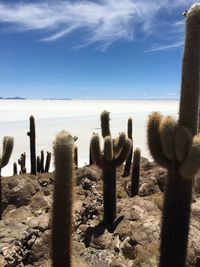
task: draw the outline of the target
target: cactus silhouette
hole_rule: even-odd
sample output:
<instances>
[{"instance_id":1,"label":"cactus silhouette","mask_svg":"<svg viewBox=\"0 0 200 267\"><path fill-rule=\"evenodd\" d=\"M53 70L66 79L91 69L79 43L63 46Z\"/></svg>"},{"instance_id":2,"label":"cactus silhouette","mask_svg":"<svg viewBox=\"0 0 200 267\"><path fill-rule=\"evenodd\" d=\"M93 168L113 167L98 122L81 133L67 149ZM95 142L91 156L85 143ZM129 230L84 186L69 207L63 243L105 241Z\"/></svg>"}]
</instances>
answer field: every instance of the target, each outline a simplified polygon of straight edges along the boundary
<instances>
[{"instance_id":1,"label":"cactus silhouette","mask_svg":"<svg viewBox=\"0 0 200 267\"><path fill-rule=\"evenodd\" d=\"M101 152L100 144L100 140L98 134L93 134L93 137L91 139L90 146L93 158L96 163L103 171L103 189L104 211L104 222L108 224L112 224L115 220L117 211L116 202L116 168L122 164L127 158L131 150L132 146L132 141L126 137L125 133L121 133L117 139L112 139L110 135L109 120L109 112L104 111L101 115L101 120L102 134L104 138L104 148Z\"/></svg>"},{"instance_id":2,"label":"cactus silhouette","mask_svg":"<svg viewBox=\"0 0 200 267\"><path fill-rule=\"evenodd\" d=\"M79 169L78 168L78 148L76 145L74 148L74 158L75 170Z\"/></svg>"},{"instance_id":3,"label":"cactus silhouette","mask_svg":"<svg viewBox=\"0 0 200 267\"><path fill-rule=\"evenodd\" d=\"M36 148L35 141L36 137L35 128L35 120L33 116L30 116L29 120L30 122L30 130L31 131L27 132L27 134L30 138L30 153L31 169L31 174L36 175Z\"/></svg>"},{"instance_id":4,"label":"cactus silhouette","mask_svg":"<svg viewBox=\"0 0 200 267\"><path fill-rule=\"evenodd\" d=\"M21 154L20 159L18 159L18 163L20 166L20 174L25 173L26 173L26 153L25 152Z\"/></svg>"},{"instance_id":5,"label":"cactus silhouette","mask_svg":"<svg viewBox=\"0 0 200 267\"><path fill-rule=\"evenodd\" d=\"M2 155L0 159L0 221L2 218L3 205L2 202L2 191L1 176L1 172L2 168L6 166L8 164L13 148L14 142L14 138L9 136L7 136L3 138L3 148Z\"/></svg>"},{"instance_id":6,"label":"cactus silhouette","mask_svg":"<svg viewBox=\"0 0 200 267\"><path fill-rule=\"evenodd\" d=\"M44 173L44 152L45 151L41 150L40 163L40 172L43 173Z\"/></svg>"},{"instance_id":7,"label":"cactus silhouette","mask_svg":"<svg viewBox=\"0 0 200 267\"><path fill-rule=\"evenodd\" d=\"M40 156L37 156L37 161L36 159L37 165L37 172L40 173L41 172L41 168L39 167L41 167L40 160Z\"/></svg>"},{"instance_id":8,"label":"cactus silhouette","mask_svg":"<svg viewBox=\"0 0 200 267\"><path fill-rule=\"evenodd\" d=\"M55 183L53 199L53 215L52 238L52 245L53 267L71 267L72 247L71 249L72 219L72 206L73 178L74 180L73 173L74 159L73 155L74 151L74 140L72 136L68 133L62 130L57 136L54 145L55 169Z\"/></svg>"},{"instance_id":9,"label":"cactus silhouette","mask_svg":"<svg viewBox=\"0 0 200 267\"><path fill-rule=\"evenodd\" d=\"M13 164L13 176L17 175L18 173L17 167L17 163L15 161Z\"/></svg>"},{"instance_id":10,"label":"cactus silhouette","mask_svg":"<svg viewBox=\"0 0 200 267\"><path fill-rule=\"evenodd\" d=\"M44 172L49 172L50 165L51 161L51 153L47 151L46 160Z\"/></svg>"},{"instance_id":11,"label":"cactus silhouette","mask_svg":"<svg viewBox=\"0 0 200 267\"><path fill-rule=\"evenodd\" d=\"M140 171L140 155L141 153L139 148L136 148L134 152L133 162L131 178L131 193L130 191L131 197L132 197L136 195L138 195L139 187Z\"/></svg>"},{"instance_id":12,"label":"cactus silhouette","mask_svg":"<svg viewBox=\"0 0 200 267\"><path fill-rule=\"evenodd\" d=\"M126 161L123 174L122 176L124 177L129 176L130 172L131 164L133 153L133 147L132 147L131 151ZM127 134L128 132L128 138L132 140L132 118L129 118L128 121Z\"/></svg>"},{"instance_id":13,"label":"cactus silhouette","mask_svg":"<svg viewBox=\"0 0 200 267\"><path fill-rule=\"evenodd\" d=\"M148 142L150 151L156 162L168 169L168 177L165 191L161 235L160 262L160 267L185 267L189 228L191 203L192 197L192 187L193 179L200 166L200 135L197 135L198 109L199 89L199 60L200 54L199 47L200 45L199 40L200 4L194 4L187 14L186 21L186 36L183 60L182 72L181 95L179 113L179 118L177 123L171 116L164 117L160 114L155 112L150 116L148 124Z\"/></svg>"}]
</instances>

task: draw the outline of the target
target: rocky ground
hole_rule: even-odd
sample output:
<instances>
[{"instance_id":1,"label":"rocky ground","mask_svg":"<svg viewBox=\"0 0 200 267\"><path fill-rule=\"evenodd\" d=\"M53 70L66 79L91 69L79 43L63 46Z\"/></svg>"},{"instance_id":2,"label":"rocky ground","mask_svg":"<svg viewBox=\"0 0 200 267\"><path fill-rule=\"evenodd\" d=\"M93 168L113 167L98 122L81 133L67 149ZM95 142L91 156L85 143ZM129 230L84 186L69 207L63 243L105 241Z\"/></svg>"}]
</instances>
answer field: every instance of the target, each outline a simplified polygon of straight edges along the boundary
<instances>
[{"instance_id":1,"label":"rocky ground","mask_svg":"<svg viewBox=\"0 0 200 267\"><path fill-rule=\"evenodd\" d=\"M122 168L117 171L117 179L118 216L113 229L106 229L102 223L103 214L102 209L102 187L101 170L96 166L86 166L76 171L76 183L74 193L74 201L73 224L74 228L73 239L73 255L75 267L87 266L104 267L141 267L153 267L158 265L159 249L160 221L163 202L163 192L165 184L166 175L166 171L145 159L142 159L139 195L133 198L129 198L129 185L130 177L121 177ZM35 176L27 174L16 176L3 178L3 200L4 206L3 219L0 223L0 266L12 267L10 266L39 266L43 267L51 266L51 214L53 183L53 173L46 173ZM197 178L194 188L195 193L193 198L189 240L187 266L200 267L200 179Z\"/></svg>"}]
</instances>

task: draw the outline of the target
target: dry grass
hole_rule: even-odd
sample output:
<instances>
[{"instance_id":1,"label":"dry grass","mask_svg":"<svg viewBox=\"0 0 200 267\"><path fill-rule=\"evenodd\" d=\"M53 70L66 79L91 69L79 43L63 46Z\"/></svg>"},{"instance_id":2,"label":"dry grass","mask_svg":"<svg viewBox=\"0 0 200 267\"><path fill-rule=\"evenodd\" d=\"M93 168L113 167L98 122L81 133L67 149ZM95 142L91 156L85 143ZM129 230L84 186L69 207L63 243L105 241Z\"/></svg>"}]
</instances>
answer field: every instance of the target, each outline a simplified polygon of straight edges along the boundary
<instances>
[{"instance_id":1,"label":"dry grass","mask_svg":"<svg viewBox=\"0 0 200 267\"><path fill-rule=\"evenodd\" d=\"M144 245L146 246L141 246L137 247L137 257L135 261L134 262L135 266L142 267L156 267L158 266L159 252L159 247L158 243L151 243L153 244Z\"/></svg>"},{"instance_id":2,"label":"dry grass","mask_svg":"<svg viewBox=\"0 0 200 267\"><path fill-rule=\"evenodd\" d=\"M160 193L156 193L151 195L146 198L147 199L152 201L157 205L160 210L164 209L163 208L163 206L164 198L163 193L159 192Z\"/></svg>"}]
</instances>

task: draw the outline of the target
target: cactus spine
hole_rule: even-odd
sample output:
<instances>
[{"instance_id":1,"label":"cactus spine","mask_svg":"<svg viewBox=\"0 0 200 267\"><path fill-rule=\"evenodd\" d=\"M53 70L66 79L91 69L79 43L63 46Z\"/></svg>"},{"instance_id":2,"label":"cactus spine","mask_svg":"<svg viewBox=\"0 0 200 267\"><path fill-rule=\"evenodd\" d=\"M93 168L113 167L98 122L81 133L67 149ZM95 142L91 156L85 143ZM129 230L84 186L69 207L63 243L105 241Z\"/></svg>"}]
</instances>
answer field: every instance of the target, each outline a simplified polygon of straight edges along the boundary
<instances>
[{"instance_id":1,"label":"cactus spine","mask_svg":"<svg viewBox=\"0 0 200 267\"><path fill-rule=\"evenodd\" d=\"M133 163L132 169L131 182L131 197L132 197L136 195L138 195L139 187L140 171L140 155L141 153L139 148L136 148L134 152Z\"/></svg>"},{"instance_id":2,"label":"cactus spine","mask_svg":"<svg viewBox=\"0 0 200 267\"><path fill-rule=\"evenodd\" d=\"M122 176L124 177L129 176L130 172L131 164L133 153L133 148L132 148L130 153L126 161L124 169L124 172ZM130 140L134 140L132 138L132 118L129 118L128 121L128 128L127 126L128 137Z\"/></svg>"},{"instance_id":3,"label":"cactus spine","mask_svg":"<svg viewBox=\"0 0 200 267\"><path fill-rule=\"evenodd\" d=\"M150 116L148 126L148 141L150 150L152 155L157 162L168 169L168 177L165 191L161 235L160 267L185 267L187 249L190 215L190 211L192 196L192 183L195 175L200 166L200 136L196 135L197 131L198 111L199 87L199 64L200 58L199 43L200 4L194 4L187 14L186 25L186 36L183 60L182 71L181 98L180 100L179 119L176 124L171 118L163 118L159 113L154 113Z\"/></svg>"},{"instance_id":4,"label":"cactus spine","mask_svg":"<svg viewBox=\"0 0 200 267\"><path fill-rule=\"evenodd\" d=\"M132 142L129 138L124 138L125 134L123 133L119 136L117 140L113 140L110 135L109 120L109 112L104 111L101 115L102 134L104 138L104 148L101 152L100 144L100 140L98 134L93 134L90 144L90 146L93 157L94 160L99 167L102 168L103 174L103 190L104 212L104 222L109 225L113 225L112 224L116 218L117 209L116 204L116 168L122 164L127 158L131 150L132 146Z\"/></svg>"},{"instance_id":5,"label":"cactus spine","mask_svg":"<svg viewBox=\"0 0 200 267\"><path fill-rule=\"evenodd\" d=\"M57 136L54 145L55 169L55 183L53 201L53 216L52 239L52 247L53 263L53 267L71 267L72 242L71 238L72 228L72 199L73 175L73 170L74 160L73 156L74 150L74 141L72 136L68 133L62 130Z\"/></svg>"},{"instance_id":6,"label":"cactus spine","mask_svg":"<svg viewBox=\"0 0 200 267\"><path fill-rule=\"evenodd\" d=\"M30 153L31 169L31 174L36 175L36 150L35 141L36 137L35 128L35 120L33 116L30 116L29 121L30 119L30 130L31 131L27 132L27 134L30 138Z\"/></svg>"},{"instance_id":7,"label":"cactus spine","mask_svg":"<svg viewBox=\"0 0 200 267\"><path fill-rule=\"evenodd\" d=\"M3 138L3 150L2 155L0 159L0 221L2 218L3 205L2 202L2 192L1 175L1 169L8 164L13 148L14 142L14 138L9 136L7 136Z\"/></svg>"}]
</instances>

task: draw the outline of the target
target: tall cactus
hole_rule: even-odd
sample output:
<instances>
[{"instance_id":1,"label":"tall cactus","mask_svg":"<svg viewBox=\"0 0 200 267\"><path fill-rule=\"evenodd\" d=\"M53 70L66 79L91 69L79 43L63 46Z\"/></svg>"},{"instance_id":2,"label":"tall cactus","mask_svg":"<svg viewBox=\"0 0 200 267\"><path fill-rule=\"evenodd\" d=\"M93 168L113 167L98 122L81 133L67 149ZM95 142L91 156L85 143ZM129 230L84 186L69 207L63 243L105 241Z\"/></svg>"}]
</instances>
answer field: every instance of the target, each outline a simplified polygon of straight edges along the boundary
<instances>
[{"instance_id":1,"label":"tall cactus","mask_svg":"<svg viewBox=\"0 0 200 267\"><path fill-rule=\"evenodd\" d=\"M133 146L131 150L131 151L126 161L123 174L123 177L129 176L130 172L131 164L133 153ZM128 122L127 128L128 138L132 140L132 118L130 118L129 117Z\"/></svg>"},{"instance_id":2,"label":"tall cactus","mask_svg":"<svg viewBox=\"0 0 200 267\"><path fill-rule=\"evenodd\" d=\"M3 138L3 150L2 155L0 159L0 221L2 218L2 213L3 209L2 200L2 192L1 175L1 169L8 164L13 148L14 142L14 138L9 136L7 136Z\"/></svg>"},{"instance_id":3,"label":"tall cactus","mask_svg":"<svg viewBox=\"0 0 200 267\"><path fill-rule=\"evenodd\" d=\"M36 175L36 146L35 141L36 137L35 128L35 121L34 116L30 116L29 121L30 119L30 130L31 131L27 132L27 134L30 138L30 153L31 169L31 174Z\"/></svg>"},{"instance_id":4,"label":"tall cactus","mask_svg":"<svg viewBox=\"0 0 200 267\"><path fill-rule=\"evenodd\" d=\"M74 151L74 141L72 136L68 133L62 130L57 136L54 145L55 169L55 184L53 200L53 216L52 239L52 245L53 267L71 267L71 258L72 250L71 246L72 220L72 192L74 175L73 173L74 159L73 155Z\"/></svg>"},{"instance_id":5,"label":"tall cactus","mask_svg":"<svg viewBox=\"0 0 200 267\"><path fill-rule=\"evenodd\" d=\"M165 192L162 221L161 238L160 267L185 267L187 248L190 216L190 212L192 196L192 187L193 179L200 166L200 135L196 135L197 131L198 111L199 87L199 77L200 37L199 33L200 13L200 4L196 4L191 8L187 14L186 25L186 36L182 72L181 96L178 123L170 116L164 118L160 113L154 113L150 116L148 124L148 142L151 153L154 158L159 164L168 169L168 177Z\"/></svg>"},{"instance_id":6,"label":"tall cactus","mask_svg":"<svg viewBox=\"0 0 200 267\"><path fill-rule=\"evenodd\" d=\"M131 150L132 146L132 141L126 137L125 133L121 133L117 139L112 139L110 135L109 120L109 112L104 111L101 115L102 134L104 138L104 148L101 152L100 144L100 140L98 134L94 134L91 140L90 145L91 150L93 158L96 163L103 171L103 189L104 211L104 222L110 225L113 223L116 217L117 210L116 201L116 168L122 164L127 158Z\"/></svg>"}]
</instances>

